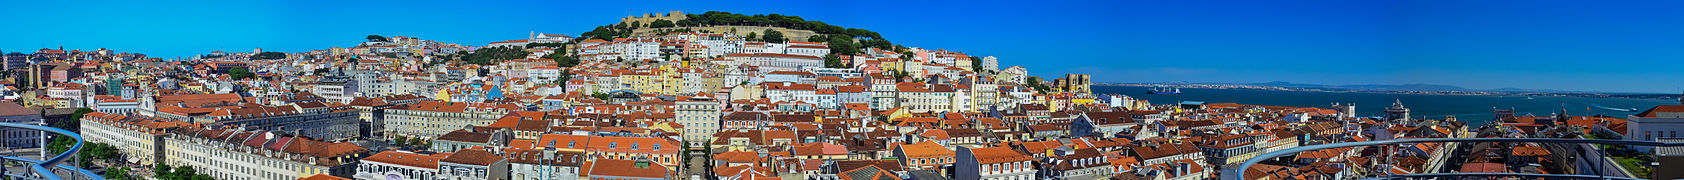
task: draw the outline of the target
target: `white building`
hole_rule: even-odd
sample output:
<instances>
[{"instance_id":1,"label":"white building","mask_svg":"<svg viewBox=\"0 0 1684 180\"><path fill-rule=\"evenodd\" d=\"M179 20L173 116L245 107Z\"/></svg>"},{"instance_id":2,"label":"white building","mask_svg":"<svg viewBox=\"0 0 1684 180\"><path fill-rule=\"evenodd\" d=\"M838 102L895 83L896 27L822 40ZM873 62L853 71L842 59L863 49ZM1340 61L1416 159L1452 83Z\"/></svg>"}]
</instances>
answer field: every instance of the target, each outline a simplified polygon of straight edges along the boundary
<instances>
[{"instance_id":1,"label":"white building","mask_svg":"<svg viewBox=\"0 0 1684 180\"><path fill-rule=\"evenodd\" d=\"M539 66L537 67L533 67L528 69L526 73L532 82L542 84L560 84L555 82L561 78L561 68L554 66Z\"/></svg>"},{"instance_id":2,"label":"white building","mask_svg":"<svg viewBox=\"0 0 1684 180\"><path fill-rule=\"evenodd\" d=\"M469 125L478 126L484 126L489 125L499 118L522 107L512 104L481 103L447 102L428 100L411 104L396 106L386 109L384 113L385 121L384 133L389 137L399 136L403 137L432 139L455 130L459 130Z\"/></svg>"},{"instance_id":3,"label":"white building","mask_svg":"<svg viewBox=\"0 0 1684 180\"><path fill-rule=\"evenodd\" d=\"M685 142L690 144L690 147L702 147L712 142L715 133L719 131L719 121L722 115L721 111L723 104L718 100L705 95L690 97L692 98L686 100L677 102L674 107L676 111L675 116L677 122L684 126L680 134Z\"/></svg>"},{"instance_id":4,"label":"white building","mask_svg":"<svg viewBox=\"0 0 1684 180\"><path fill-rule=\"evenodd\" d=\"M160 121L153 119L141 117L99 112L92 112L84 115L80 122L80 133L87 142L108 144L119 148L119 153L123 154L126 162L141 164L154 164L157 159L162 158L158 152L165 151L161 145L166 135L165 130L188 125L188 123L177 121Z\"/></svg>"},{"instance_id":5,"label":"white building","mask_svg":"<svg viewBox=\"0 0 1684 180\"><path fill-rule=\"evenodd\" d=\"M42 117L39 111L33 110L14 103L0 103L0 122L35 125L43 123ZM4 137L0 138L5 140L4 146L7 148L30 148L41 147L41 134L39 131L17 128L3 128Z\"/></svg>"},{"instance_id":6,"label":"white building","mask_svg":"<svg viewBox=\"0 0 1684 180\"><path fill-rule=\"evenodd\" d=\"M138 107L139 101L135 99L100 99L102 100L97 100L92 109L98 112L113 113L122 114L131 112L135 111Z\"/></svg>"},{"instance_id":7,"label":"white building","mask_svg":"<svg viewBox=\"0 0 1684 180\"><path fill-rule=\"evenodd\" d=\"M804 67L824 67L823 58L816 56L799 55L770 53L745 53L741 54L734 54L728 55L724 58L740 62L744 62L759 67L761 72L786 71L797 71Z\"/></svg>"},{"instance_id":8,"label":"white building","mask_svg":"<svg viewBox=\"0 0 1684 180\"><path fill-rule=\"evenodd\" d=\"M1679 135L1679 131L1684 131L1684 105L1660 105L1635 115L1629 115L1626 127L1627 131L1626 140L1633 140L1653 141L1658 138L1671 138L1684 137ZM1679 103L1684 104L1684 98L1681 98Z\"/></svg>"},{"instance_id":9,"label":"white building","mask_svg":"<svg viewBox=\"0 0 1684 180\"><path fill-rule=\"evenodd\" d=\"M423 180L438 179L438 162L444 156L436 155L427 155L404 151L394 150L388 150L363 158L357 166L355 175L351 177L360 180Z\"/></svg>"},{"instance_id":10,"label":"white building","mask_svg":"<svg viewBox=\"0 0 1684 180\"><path fill-rule=\"evenodd\" d=\"M782 101L785 102L798 102L816 103L817 101L816 90L813 84L800 84L788 82L769 82L764 84L766 94L764 96L774 102Z\"/></svg>"},{"instance_id":11,"label":"white building","mask_svg":"<svg viewBox=\"0 0 1684 180\"><path fill-rule=\"evenodd\" d=\"M238 129L205 129L186 127L169 131L162 151L164 164L175 166L189 166L216 179L295 179L316 174L327 174L339 176L348 176L355 173L354 160L367 149L348 142L327 142L267 131L246 131Z\"/></svg>"},{"instance_id":12,"label":"white building","mask_svg":"<svg viewBox=\"0 0 1684 180\"><path fill-rule=\"evenodd\" d=\"M823 56L830 53L830 49L827 45L823 43L801 42L790 42L783 49L783 53L788 54L796 55L815 56Z\"/></svg>"}]
</instances>

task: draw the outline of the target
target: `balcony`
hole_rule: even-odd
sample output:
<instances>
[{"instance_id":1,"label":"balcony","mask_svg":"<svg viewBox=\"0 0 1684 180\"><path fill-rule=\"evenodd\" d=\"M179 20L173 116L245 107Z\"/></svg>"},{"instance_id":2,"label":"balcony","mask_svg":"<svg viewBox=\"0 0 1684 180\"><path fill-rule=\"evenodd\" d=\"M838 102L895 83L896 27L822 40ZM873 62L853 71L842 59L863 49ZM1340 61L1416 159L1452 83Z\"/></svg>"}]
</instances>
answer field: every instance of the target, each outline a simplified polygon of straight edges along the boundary
<instances>
[{"instance_id":1,"label":"balcony","mask_svg":"<svg viewBox=\"0 0 1684 180\"><path fill-rule=\"evenodd\" d=\"M0 168L0 174L10 179L49 180L61 180L65 179L82 180L103 180L104 178L92 172L66 164L62 163L72 159L72 155L76 154L83 147L84 139L78 134L66 130L43 126L13 123L0 123L0 127L28 129L63 135L75 138L78 142L66 152L45 160L29 159L31 158L0 155L6 165Z\"/></svg>"},{"instance_id":2,"label":"balcony","mask_svg":"<svg viewBox=\"0 0 1684 180\"><path fill-rule=\"evenodd\" d=\"M1656 147L1684 147L1684 142L1673 142L1585 139L1524 138L1426 138L1422 139L1400 139L1311 145L1262 154L1246 161L1236 168L1222 170L1222 179L1258 179L1266 177L1248 177L1240 170L1246 170L1259 163L1269 159L1297 154L1302 152L1333 148L1420 143L1471 143L1494 142L1519 143L1537 143L1557 145L1580 150L1562 153L1569 153L1573 159L1588 159L1578 165L1575 174L1540 174L1507 172L1501 173L1457 173L1446 170L1430 171L1407 174L1396 174L1380 175L1369 177L1342 177L1342 179L1502 179L1525 178L1562 179L1641 179L1629 175L1611 162L1602 159L1607 155L1590 146L1598 144ZM1679 168L1669 167L1663 163L1658 169Z\"/></svg>"}]
</instances>

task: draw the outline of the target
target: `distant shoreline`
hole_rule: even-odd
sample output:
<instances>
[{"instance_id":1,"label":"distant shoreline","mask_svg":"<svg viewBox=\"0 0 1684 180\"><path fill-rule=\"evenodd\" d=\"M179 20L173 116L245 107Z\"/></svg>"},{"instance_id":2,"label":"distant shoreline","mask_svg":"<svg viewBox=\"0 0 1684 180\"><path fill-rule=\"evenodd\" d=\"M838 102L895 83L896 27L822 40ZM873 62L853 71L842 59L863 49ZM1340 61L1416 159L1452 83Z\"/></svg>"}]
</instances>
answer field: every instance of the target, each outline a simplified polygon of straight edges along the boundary
<instances>
[{"instance_id":1,"label":"distant shoreline","mask_svg":"<svg viewBox=\"0 0 1684 180\"><path fill-rule=\"evenodd\" d=\"M1094 83L1093 86L1134 87L1160 87L1206 89L1241 89L1275 91L1302 92L1349 93L1403 94L1410 95L1451 95L1474 96L1508 96L1531 97L1569 97L1592 98L1612 98L1654 100L1677 100L1681 95L1673 94L1645 93L1610 93L1588 92L1519 92L1497 91L1413 91L1391 90L1372 90L1329 88L1311 88L1232 84L1155 84L1133 83Z\"/></svg>"}]
</instances>

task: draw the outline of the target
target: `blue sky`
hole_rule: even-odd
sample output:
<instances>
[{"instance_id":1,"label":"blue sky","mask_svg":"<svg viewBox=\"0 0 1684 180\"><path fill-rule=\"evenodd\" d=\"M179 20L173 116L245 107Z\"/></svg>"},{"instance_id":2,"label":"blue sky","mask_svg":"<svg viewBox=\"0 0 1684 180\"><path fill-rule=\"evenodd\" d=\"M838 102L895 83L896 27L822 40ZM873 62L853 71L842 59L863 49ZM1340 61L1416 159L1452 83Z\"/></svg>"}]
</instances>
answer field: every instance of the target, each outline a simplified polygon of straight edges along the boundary
<instances>
[{"instance_id":1,"label":"blue sky","mask_svg":"<svg viewBox=\"0 0 1684 180\"><path fill-rule=\"evenodd\" d=\"M39 48L63 46L69 49L107 48L162 57L186 56L218 50L242 52L261 47L271 51L295 52L352 45L368 34L412 36L473 45L525 37L529 31L578 34L628 15L679 10L691 13L722 11L749 14L778 13L878 32L897 44L962 51L969 54L1000 57L1003 66L1022 65L1038 76L1057 76L1066 73L1092 73L1096 82L1256 82L1279 81L1327 84L1447 84L1479 89L1511 87L1622 92L1679 92L1684 86L1684 22L1684 1L1558 1L1554 0L1412 1L1288 0L1280 1L1000 1L738 1L730 4L701 1L580 1L311 1L190 1L150 2L77 0L73 1L16 1L0 3L0 21L11 26L0 30L0 50L29 52Z\"/></svg>"}]
</instances>

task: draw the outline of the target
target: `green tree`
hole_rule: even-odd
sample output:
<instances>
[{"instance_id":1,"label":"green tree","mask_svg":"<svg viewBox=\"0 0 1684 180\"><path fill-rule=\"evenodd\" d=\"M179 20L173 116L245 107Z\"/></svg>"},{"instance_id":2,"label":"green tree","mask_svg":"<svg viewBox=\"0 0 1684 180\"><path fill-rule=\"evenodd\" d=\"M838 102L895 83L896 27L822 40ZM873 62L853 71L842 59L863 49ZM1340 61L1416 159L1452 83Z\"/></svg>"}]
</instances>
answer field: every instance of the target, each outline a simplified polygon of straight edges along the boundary
<instances>
[{"instance_id":1,"label":"green tree","mask_svg":"<svg viewBox=\"0 0 1684 180\"><path fill-rule=\"evenodd\" d=\"M425 146L428 144L426 139L420 138L412 138L414 139L409 139L411 140L410 144L415 147L420 147L424 148L428 146Z\"/></svg>"},{"instance_id":2,"label":"green tree","mask_svg":"<svg viewBox=\"0 0 1684 180\"><path fill-rule=\"evenodd\" d=\"M567 66L568 67L572 67L577 65L581 62L577 58L560 53L554 53L547 55L543 56L542 58L547 59L551 59L555 61L558 67L564 67L565 70Z\"/></svg>"},{"instance_id":3,"label":"green tree","mask_svg":"<svg viewBox=\"0 0 1684 180\"><path fill-rule=\"evenodd\" d=\"M971 67L972 72L978 72L978 73L982 72L982 65L983 63L981 58L977 56L970 56L969 58L971 62Z\"/></svg>"},{"instance_id":4,"label":"green tree","mask_svg":"<svg viewBox=\"0 0 1684 180\"><path fill-rule=\"evenodd\" d=\"M887 40L879 39L860 39L859 42L861 48L865 48L869 47L881 49L892 49L893 47L892 43Z\"/></svg>"},{"instance_id":5,"label":"green tree","mask_svg":"<svg viewBox=\"0 0 1684 180\"><path fill-rule=\"evenodd\" d=\"M555 47L560 48L558 47L563 47L568 43L530 43L526 45L526 48L547 47Z\"/></svg>"},{"instance_id":6,"label":"green tree","mask_svg":"<svg viewBox=\"0 0 1684 180\"><path fill-rule=\"evenodd\" d=\"M844 64L838 56L834 54L827 54L823 57L825 65L828 68L846 68L847 66L848 65Z\"/></svg>"},{"instance_id":7,"label":"green tree","mask_svg":"<svg viewBox=\"0 0 1684 180\"><path fill-rule=\"evenodd\" d=\"M237 80L241 80L249 78L254 78L255 74L250 72L246 69L242 67L234 67L228 71L228 75L229 75L231 79Z\"/></svg>"},{"instance_id":8,"label":"green tree","mask_svg":"<svg viewBox=\"0 0 1684 180\"><path fill-rule=\"evenodd\" d=\"M763 35L761 39L766 42L782 42L786 41L786 40L781 32L773 30L774 29L765 29L767 30L763 31Z\"/></svg>"},{"instance_id":9,"label":"green tree","mask_svg":"<svg viewBox=\"0 0 1684 180\"><path fill-rule=\"evenodd\" d=\"M408 142L408 141L407 137L401 136L397 136L392 139L392 144L397 145L403 145Z\"/></svg>"},{"instance_id":10,"label":"green tree","mask_svg":"<svg viewBox=\"0 0 1684 180\"><path fill-rule=\"evenodd\" d=\"M858 46L854 43L853 39L848 37L842 36L829 36L828 46L831 50L831 53L843 55L848 55L857 54L859 50Z\"/></svg>"},{"instance_id":11,"label":"green tree","mask_svg":"<svg viewBox=\"0 0 1684 180\"><path fill-rule=\"evenodd\" d=\"M388 39L385 37L378 35L370 35L366 36L366 39L371 42L388 42Z\"/></svg>"},{"instance_id":12,"label":"green tree","mask_svg":"<svg viewBox=\"0 0 1684 180\"><path fill-rule=\"evenodd\" d=\"M628 29L636 29L642 26L640 21L634 21L629 25Z\"/></svg>"},{"instance_id":13,"label":"green tree","mask_svg":"<svg viewBox=\"0 0 1684 180\"><path fill-rule=\"evenodd\" d=\"M668 20L662 19L658 19L653 21L649 24L650 29L651 28L657 28L674 27L674 22Z\"/></svg>"},{"instance_id":14,"label":"green tree","mask_svg":"<svg viewBox=\"0 0 1684 180\"><path fill-rule=\"evenodd\" d=\"M746 40L751 41L759 41L761 40L757 37L757 33L755 32L749 32L745 37Z\"/></svg>"},{"instance_id":15,"label":"green tree","mask_svg":"<svg viewBox=\"0 0 1684 180\"><path fill-rule=\"evenodd\" d=\"M1039 77L1037 77L1032 76L1027 78L1026 86L1036 90L1041 93L1046 93L1050 88L1050 87L1042 83L1042 79Z\"/></svg>"},{"instance_id":16,"label":"green tree","mask_svg":"<svg viewBox=\"0 0 1684 180\"><path fill-rule=\"evenodd\" d=\"M101 175L107 179L120 180L136 180L137 178L130 174L131 169L128 167L118 167L120 168L108 169Z\"/></svg>"},{"instance_id":17,"label":"green tree","mask_svg":"<svg viewBox=\"0 0 1684 180\"><path fill-rule=\"evenodd\" d=\"M87 108L78 108L66 119L62 119L54 122L49 126L56 128L73 131L79 131L79 124L83 116L88 113L95 112L93 109Z\"/></svg>"},{"instance_id":18,"label":"green tree","mask_svg":"<svg viewBox=\"0 0 1684 180\"><path fill-rule=\"evenodd\" d=\"M45 149L52 154L62 154L75 144L75 141L71 137L62 135L54 135L51 141L49 141Z\"/></svg>"},{"instance_id":19,"label":"green tree","mask_svg":"<svg viewBox=\"0 0 1684 180\"><path fill-rule=\"evenodd\" d=\"M807 42L826 42L828 39L829 38L823 35L811 35L807 40Z\"/></svg>"},{"instance_id":20,"label":"green tree","mask_svg":"<svg viewBox=\"0 0 1684 180\"><path fill-rule=\"evenodd\" d=\"M262 53L258 53L251 56L251 59L283 59L287 57L287 53L277 52L260 52Z\"/></svg>"},{"instance_id":21,"label":"green tree","mask_svg":"<svg viewBox=\"0 0 1684 180\"><path fill-rule=\"evenodd\" d=\"M503 46L505 47L497 47L481 48L463 55L462 60L469 64L490 65L507 60L524 58L531 53L519 48L509 47Z\"/></svg>"},{"instance_id":22,"label":"green tree","mask_svg":"<svg viewBox=\"0 0 1684 180\"><path fill-rule=\"evenodd\" d=\"M597 92L598 93L593 93L591 96L595 98L603 100L607 100L610 98L608 94Z\"/></svg>"},{"instance_id":23,"label":"green tree","mask_svg":"<svg viewBox=\"0 0 1684 180\"><path fill-rule=\"evenodd\" d=\"M162 179L174 179L177 178L173 176L173 167L166 165L161 162L154 163L153 173L155 178Z\"/></svg>"}]
</instances>

